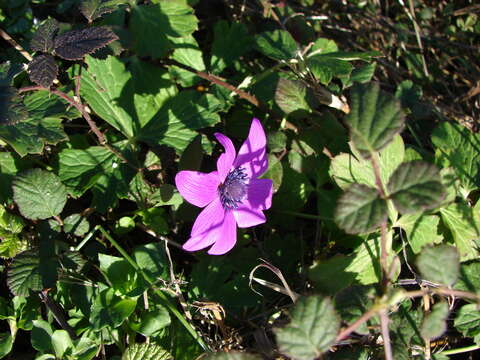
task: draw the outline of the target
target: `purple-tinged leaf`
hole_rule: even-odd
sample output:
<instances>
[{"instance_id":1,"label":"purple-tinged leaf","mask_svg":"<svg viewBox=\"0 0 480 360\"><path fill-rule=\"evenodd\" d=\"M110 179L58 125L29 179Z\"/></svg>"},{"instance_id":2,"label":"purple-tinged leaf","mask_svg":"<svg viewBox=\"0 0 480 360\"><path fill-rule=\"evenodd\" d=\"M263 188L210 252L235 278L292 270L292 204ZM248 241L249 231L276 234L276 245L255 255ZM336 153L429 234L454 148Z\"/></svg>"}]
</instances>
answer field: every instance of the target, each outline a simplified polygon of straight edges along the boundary
<instances>
[{"instance_id":1,"label":"purple-tinged leaf","mask_svg":"<svg viewBox=\"0 0 480 360\"><path fill-rule=\"evenodd\" d=\"M90 54L99 49L105 46L111 42L118 39L117 35L112 32L108 27L92 27L86 29L70 31L60 35L55 38L55 54L64 59L69 60L81 60L85 55Z\"/></svg>"},{"instance_id":2,"label":"purple-tinged leaf","mask_svg":"<svg viewBox=\"0 0 480 360\"><path fill-rule=\"evenodd\" d=\"M58 22L54 19L48 19L44 24L40 26L31 41L30 46L33 51L38 51L48 53L52 51L54 46L54 38L59 29Z\"/></svg>"},{"instance_id":3,"label":"purple-tinged leaf","mask_svg":"<svg viewBox=\"0 0 480 360\"><path fill-rule=\"evenodd\" d=\"M22 100L15 88L8 85L0 85L0 124L12 125L24 120L28 117L28 113L26 108L22 102Z\"/></svg>"},{"instance_id":4,"label":"purple-tinged leaf","mask_svg":"<svg viewBox=\"0 0 480 360\"><path fill-rule=\"evenodd\" d=\"M52 55L41 55L35 56L28 66L28 73L31 81L48 89L52 84L57 75L58 71L58 67Z\"/></svg>"},{"instance_id":5,"label":"purple-tinged leaf","mask_svg":"<svg viewBox=\"0 0 480 360\"><path fill-rule=\"evenodd\" d=\"M110 13L116 10L119 6L124 5L126 1L124 0L83 0L80 6L80 10L81 12L89 22L91 22L101 17L106 14Z\"/></svg>"}]
</instances>

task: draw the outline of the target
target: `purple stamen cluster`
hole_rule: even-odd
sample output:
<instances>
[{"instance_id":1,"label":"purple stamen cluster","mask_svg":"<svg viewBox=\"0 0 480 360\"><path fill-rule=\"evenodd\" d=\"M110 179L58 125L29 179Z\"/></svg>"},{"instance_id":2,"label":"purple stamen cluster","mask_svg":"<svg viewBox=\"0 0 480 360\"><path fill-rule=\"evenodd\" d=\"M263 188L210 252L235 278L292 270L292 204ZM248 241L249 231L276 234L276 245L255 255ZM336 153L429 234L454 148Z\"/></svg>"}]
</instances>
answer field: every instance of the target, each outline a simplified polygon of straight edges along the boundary
<instances>
[{"instance_id":1,"label":"purple stamen cluster","mask_svg":"<svg viewBox=\"0 0 480 360\"><path fill-rule=\"evenodd\" d=\"M247 186L248 188L247 180L248 176L245 171L242 167L237 167L228 174L223 183L219 185L218 189L220 200L224 209L236 209L245 197L247 193Z\"/></svg>"}]
</instances>

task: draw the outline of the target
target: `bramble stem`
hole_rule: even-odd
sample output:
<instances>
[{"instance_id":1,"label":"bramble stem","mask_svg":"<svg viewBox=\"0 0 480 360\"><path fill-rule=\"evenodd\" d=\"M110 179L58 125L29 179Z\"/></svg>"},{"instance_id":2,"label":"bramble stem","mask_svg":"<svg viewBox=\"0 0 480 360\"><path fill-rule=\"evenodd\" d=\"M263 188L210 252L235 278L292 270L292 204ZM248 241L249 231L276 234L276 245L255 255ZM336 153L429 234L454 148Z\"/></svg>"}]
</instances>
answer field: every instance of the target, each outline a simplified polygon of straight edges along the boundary
<instances>
[{"instance_id":1,"label":"bramble stem","mask_svg":"<svg viewBox=\"0 0 480 360\"><path fill-rule=\"evenodd\" d=\"M378 310L378 308L377 307L373 307L365 313L353 323L339 333L336 338L336 342L339 342L345 339L361 325L372 317L377 314Z\"/></svg>"},{"instance_id":2,"label":"bramble stem","mask_svg":"<svg viewBox=\"0 0 480 360\"><path fill-rule=\"evenodd\" d=\"M191 335L197 342L205 351L210 351L210 350L192 326L170 301L163 292L158 289L154 286L154 282L138 265L118 243L110 235L102 226L98 225L97 227L100 231L130 264L149 284L160 299L162 303L180 322Z\"/></svg>"},{"instance_id":3,"label":"bramble stem","mask_svg":"<svg viewBox=\"0 0 480 360\"><path fill-rule=\"evenodd\" d=\"M393 360L392 350L391 345L389 330L389 323L388 310L384 309L380 311L380 318L381 330L384 346L384 348L385 360Z\"/></svg>"}]
</instances>

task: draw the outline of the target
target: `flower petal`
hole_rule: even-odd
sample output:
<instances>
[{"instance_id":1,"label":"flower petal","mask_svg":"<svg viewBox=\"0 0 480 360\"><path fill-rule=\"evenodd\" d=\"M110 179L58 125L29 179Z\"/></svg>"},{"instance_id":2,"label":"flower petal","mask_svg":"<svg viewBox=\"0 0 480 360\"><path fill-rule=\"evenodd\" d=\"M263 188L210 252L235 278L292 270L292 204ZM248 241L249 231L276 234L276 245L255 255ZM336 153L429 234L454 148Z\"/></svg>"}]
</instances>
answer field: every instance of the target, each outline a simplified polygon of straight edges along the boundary
<instances>
[{"instance_id":1,"label":"flower petal","mask_svg":"<svg viewBox=\"0 0 480 360\"><path fill-rule=\"evenodd\" d=\"M252 121L248 136L246 140L242 145L235 161L235 167L241 166L244 167L250 178L256 178L265 172L268 167L268 159L266 153L266 136L260 121L256 117Z\"/></svg>"},{"instance_id":2,"label":"flower petal","mask_svg":"<svg viewBox=\"0 0 480 360\"><path fill-rule=\"evenodd\" d=\"M264 223L266 220L262 210L269 209L271 206L273 183L271 179L251 179L248 188L247 197L234 211L235 218L237 222L238 227L245 228L255 226Z\"/></svg>"},{"instance_id":3,"label":"flower petal","mask_svg":"<svg viewBox=\"0 0 480 360\"><path fill-rule=\"evenodd\" d=\"M235 160L236 154L234 146L231 140L226 136L220 133L215 133L215 136L219 142L224 146L225 152L221 154L217 161L217 168L220 178L220 182L223 182L230 171Z\"/></svg>"},{"instance_id":4,"label":"flower petal","mask_svg":"<svg viewBox=\"0 0 480 360\"><path fill-rule=\"evenodd\" d=\"M184 249L188 251L196 251L210 246L218 240L221 232L225 215L225 211L222 206L220 200L216 198L204 209L201 212L195 221L191 233L191 237L183 246Z\"/></svg>"},{"instance_id":5,"label":"flower petal","mask_svg":"<svg viewBox=\"0 0 480 360\"><path fill-rule=\"evenodd\" d=\"M200 207L204 207L210 203L214 198L218 196L218 187L220 183L220 179L217 170L209 173L203 173L195 171L181 171L176 175L175 180L176 186L183 198L193 205Z\"/></svg>"},{"instance_id":6,"label":"flower petal","mask_svg":"<svg viewBox=\"0 0 480 360\"><path fill-rule=\"evenodd\" d=\"M266 210L270 208L272 203L273 187L273 181L270 179L251 179L249 183L247 195L247 201L252 208L257 209Z\"/></svg>"},{"instance_id":7,"label":"flower petal","mask_svg":"<svg viewBox=\"0 0 480 360\"><path fill-rule=\"evenodd\" d=\"M237 238L236 222L232 211L226 211L225 215L219 236L213 246L209 249L208 254L213 255L222 255L226 253L232 249L236 242Z\"/></svg>"},{"instance_id":8,"label":"flower petal","mask_svg":"<svg viewBox=\"0 0 480 360\"><path fill-rule=\"evenodd\" d=\"M247 205L239 205L234 211L233 209L235 219L239 228L246 228L258 225L267 222L262 210L257 209L253 209Z\"/></svg>"}]
</instances>

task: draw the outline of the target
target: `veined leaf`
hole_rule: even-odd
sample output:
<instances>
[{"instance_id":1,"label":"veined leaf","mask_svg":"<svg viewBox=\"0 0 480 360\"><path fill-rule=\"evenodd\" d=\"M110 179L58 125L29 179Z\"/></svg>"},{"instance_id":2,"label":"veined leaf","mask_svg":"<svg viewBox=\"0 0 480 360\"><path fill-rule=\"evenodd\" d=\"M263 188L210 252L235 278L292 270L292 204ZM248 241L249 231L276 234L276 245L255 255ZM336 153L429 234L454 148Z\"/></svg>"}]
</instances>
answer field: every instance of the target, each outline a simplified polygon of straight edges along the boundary
<instances>
[{"instance_id":1,"label":"veined leaf","mask_svg":"<svg viewBox=\"0 0 480 360\"><path fill-rule=\"evenodd\" d=\"M168 352L158 345L152 343L150 344L144 343L142 344L133 344L128 347L122 357L122 360L173 360L173 358Z\"/></svg>"},{"instance_id":2,"label":"veined leaf","mask_svg":"<svg viewBox=\"0 0 480 360\"><path fill-rule=\"evenodd\" d=\"M46 88L48 88L52 85L54 80L57 76L58 72L58 67L54 60L53 56L44 54L35 56L32 61L28 65L28 73L31 81Z\"/></svg>"},{"instance_id":3,"label":"veined leaf","mask_svg":"<svg viewBox=\"0 0 480 360\"><path fill-rule=\"evenodd\" d=\"M283 30L275 30L261 33L255 37L255 41L257 49L265 55L276 60L282 61L288 61L295 57L298 49L295 41L291 35L287 31Z\"/></svg>"},{"instance_id":4,"label":"veined leaf","mask_svg":"<svg viewBox=\"0 0 480 360\"><path fill-rule=\"evenodd\" d=\"M440 204L446 196L446 192L441 181L441 177L439 171L434 165L421 161L412 161L401 164L392 175L387 186L388 192L396 208L402 213L411 213L434 208Z\"/></svg>"},{"instance_id":5,"label":"veined leaf","mask_svg":"<svg viewBox=\"0 0 480 360\"><path fill-rule=\"evenodd\" d=\"M28 250L17 255L14 259L8 272L7 283L10 290L14 295L21 296L28 296L30 290L35 291L40 291L42 288L42 281L39 269L39 256L38 251Z\"/></svg>"},{"instance_id":6,"label":"veined leaf","mask_svg":"<svg viewBox=\"0 0 480 360\"><path fill-rule=\"evenodd\" d=\"M301 298L295 305L291 314L291 322L284 327L276 330L275 332L280 351L292 358L298 360L310 360L318 357L323 353L327 351L334 342L340 325L337 315L331 302L329 299L317 295Z\"/></svg>"},{"instance_id":7,"label":"veined leaf","mask_svg":"<svg viewBox=\"0 0 480 360\"><path fill-rule=\"evenodd\" d=\"M49 18L39 27L32 39L30 43L30 46L33 51L39 51L45 53L49 53L53 50L54 46L54 38L59 28L59 24L55 19Z\"/></svg>"},{"instance_id":8,"label":"veined leaf","mask_svg":"<svg viewBox=\"0 0 480 360\"><path fill-rule=\"evenodd\" d=\"M379 151L389 143L397 133L401 132L404 126L404 115L400 107L400 102L392 96L381 91L377 83L370 83L368 84L359 84L353 87L351 98L351 110L345 120L350 130L352 140L355 147L366 160L371 157L373 152Z\"/></svg>"},{"instance_id":9,"label":"veined leaf","mask_svg":"<svg viewBox=\"0 0 480 360\"><path fill-rule=\"evenodd\" d=\"M439 243L443 240L443 236L438 233L438 229L440 221L440 217L437 215L427 215L418 213L416 214L408 214L404 215L397 221L396 225L402 228L406 233L408 242L412 250L416 254L418 254L424 246Z\"/></svg>"},{"instance_id":10,"label":"veined leaf","mask_svg":"<svg viewBox=\"0 0 480 360\"><path fill-rule=\"evenodd\" d=\"M17 204L22 215L33 220L40 219L44 219L58 215L62 211L67 199L66 187L61 183L59 178L54 174L44 170L38 169L32 169L21 173L16 176L13 183L14 199Z\"/></svg>"},{"instance_id":11,"label":"veined leaf","mask_svg":"<svg viewBox=\"0 0 480 360\"><path fill-rule=\"evenodd\" d=\"M380 197L378 191L374 188L359 184L352 184L341 197L338 202L335 212L335 220L339 226L348 233L363 233L372 231L379 227L381 223L387 219L388 210L386 201Z\"/></svg>"},{"instance_id":12,"label":"veined leaf","mask_svg":"<svg viewBox=\"0 0 480 360\"><path fill-rule=\"evenodd\" d=\"M106 14L108 14L116 10L119 6L126 5L128 2L125 0L83 0L80 5L80 9L81 13L85 16L88 21L91 22L101 17Z\"/></svg>"},{"instance_id":13,"label":"veined leaf","mask_svg":"<svg viewBox=\"0 0 480 360\"><path fill-rule=\"evenodd\" d=\"M434 339L439 337L446 331L447 327L446 321L449 313L448 304L445 302L441 302L434 305L432 311L424 318L421 329L421 334L423 338L430 339Z\"/></svg>"},{"instance_id":14,"label":"veined leaf","mask_svg":"<svg viewBox=\"0 0 480 360\"><path fill-rule=\"evenodd\" d=\"M229 22L222 20L214 24L214 39L212 45L212 55L210 65L211 69L216 73L220 73L224 68L231 65L235 61L239 59L242 55L250 50L252 46L252 40L248 33L246 26L242 23L234 22Z\"/></svg>"},{"instance_id":15,"label":"veined leaf","mask_svg":"<svg viewBox=\"0 0 480 360\"><path fill-rule=\"evenodd\" d=\"M430 281L448 286L452 286L457 280L459 276L460 263L459 262L459 255L456 248L452 246L443 244L433 247L428 247L424 248L417 259L417 266L422 276L426 279Z\"/></svg>"},{"instance_id":16,"label":"veined leaf","mask_svg":"<svg viewBox=\"0 0 480 360\"><path fill-rule=\"evenodd\" d=\"M261 360L261 358L257 355L250 354L246 353L232 352L216 352L218 353L211 354L206 356L205 360Z\"/></svg>"},{"instance_id":17,"label":"veined leaf","mask_svg":"<svg viewBox=\"0 0 480 360\"><path fill-rule=\"evenodd\" d=\"M277 104L287 115L295 111L301 111L310 113L315 106L318 105L309 90L302 82L280 78L275 92L275 101Z\"/></svg>"},{"instance_id":18,"label":"veined leaf","mask_svg":"<svg viewBox=\"0 0 480 360\"><path fill-rule=\"evenodd\" d=\"M73 30L62 34L55 37L54 46L55 54L64 59L69 60L81 60L87 55L105 46L111 42L118 39L117 35L108 28L106 27L92 27L79 30Z\"/></svg>"},{"instance_id":19,"label":"veined leaf","mask_svg":"<svg viewBox=\"0 0 480 360\"><path fill-rule=\"evenodd\" d=\"M454 321L454 325L457 330L461 332L465 336L470 337L478 335L480 332L480 312L476 304L469 304L462 306L458 312L456 317Z\"/></svg>"}]
</instances>

